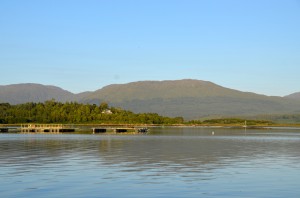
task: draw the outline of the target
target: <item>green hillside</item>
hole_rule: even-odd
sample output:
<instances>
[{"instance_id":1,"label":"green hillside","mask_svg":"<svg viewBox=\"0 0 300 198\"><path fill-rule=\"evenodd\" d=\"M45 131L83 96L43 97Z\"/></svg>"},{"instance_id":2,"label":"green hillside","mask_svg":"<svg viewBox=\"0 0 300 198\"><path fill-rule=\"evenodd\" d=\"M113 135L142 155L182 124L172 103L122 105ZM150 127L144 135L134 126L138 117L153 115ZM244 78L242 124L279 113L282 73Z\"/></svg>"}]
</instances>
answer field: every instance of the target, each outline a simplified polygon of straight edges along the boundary
<instances>
[{"instance_id":1,"label":"green hillside","mask_svg":"<svg viewBox=\"0 0 300 198\"><path fill-rule=\"evenodd\" d=\"M72 93L68 91L62 89L58 87L31 83L25 83L23 84L16 84L12 85L0 86L0 103L21 104L21 103L32 102L43 102L47 100L55 99L62 102L73 100L76 96Z\"/></svg>"},{"instance_id":2,"label":"green hillside","mask_svg":"<svg viewBox=\"0 0 300 198\"><path fill-rule=\"evenodd\" d=\"M93 92L86 92L75 94L54 86L48 86L37 84L23 84L0 86L0 103L20 104L30 102L44 102L48 100L54 99L59 102L75 102L93 104L98 105L106 101L109 105L117 107L137 113L157 113L164 116L175 117L183 117L186 119L195 119L221 117L261 115L277 114L278 115L291 115L300 113L300 101L297 93L284 97L273 97L247 92L243 92L223 87L207 81L184 79L186 80L164 81L146 81L134 82L126 84L116 84L107 86Z\"/></svg>"},{"instance_id":3,"label":"green hillside","mask_svg":"<svg viewBox=\"0 0 300 198\"><path fill-rule=\"evenodd\" d=\"M222 87L210 82L197 80L179 80L177 81L146 81L115 85L111 85L103 88L92 93L81 100L82 102L91 103L99 103L105 101L114 106L118 106L122 108L131 110L135 112L155 112L162 115L174 117L178 116L182 116L187 119L196 119L204 117L225 115L223 116L253 115L271 113L292 113L300 110L300 102L286 98L278 97L272 97L246 92L239 91Z\"/></svg>"}]
</instances>

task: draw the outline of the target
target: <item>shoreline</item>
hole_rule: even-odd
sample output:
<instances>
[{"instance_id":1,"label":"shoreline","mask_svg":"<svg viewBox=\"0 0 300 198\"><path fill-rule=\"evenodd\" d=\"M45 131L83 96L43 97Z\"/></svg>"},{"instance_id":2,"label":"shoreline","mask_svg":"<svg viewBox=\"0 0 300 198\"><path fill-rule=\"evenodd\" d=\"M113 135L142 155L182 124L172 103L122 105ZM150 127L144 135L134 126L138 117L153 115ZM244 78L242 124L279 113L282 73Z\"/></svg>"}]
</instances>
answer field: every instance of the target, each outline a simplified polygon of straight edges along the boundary
<instances>
[{"instance_id":1,"label":"shoreline","mask_svg":"<svg viewBox=\"0 0 300 198\"><path fill-rule=\"evenodd\" d=\"M104 127L108 128L115 127L127 127L132 129L145 128L162 128L166 127L173 128L171 127L178 128L211 128L238 129L250 129L248 130L255 129L300 129L300 124L284 124L262 125L249 125L245 126L245 125L223 124L171 124L167 125L159 124L102 124L96 124L92 123L94 124L60 124L63 125L73 126L74 129L76 129L76 132L81 131L89 131L96 127ZM20 130L22 124L17 123L19 124L0 124L0 128L5 128L9 130L9 132L16 132Z\"/></svg>"}]
</instances>

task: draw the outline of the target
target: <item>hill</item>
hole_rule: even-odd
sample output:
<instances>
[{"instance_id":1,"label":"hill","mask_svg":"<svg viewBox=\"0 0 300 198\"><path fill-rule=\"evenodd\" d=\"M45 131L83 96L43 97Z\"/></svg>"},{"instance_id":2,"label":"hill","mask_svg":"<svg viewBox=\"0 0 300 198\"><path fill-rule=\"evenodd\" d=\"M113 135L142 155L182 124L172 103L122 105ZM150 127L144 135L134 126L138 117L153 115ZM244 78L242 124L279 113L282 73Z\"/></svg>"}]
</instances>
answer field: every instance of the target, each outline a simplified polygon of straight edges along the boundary
<instances>
[{"instance_id":1,"label":"hill","mask_svg":"<svg viewBox=\"0 0 300 198\"><path fill-rule=\"evenodd\" d=\"M107 102L113 106L117 106L137 112L155 112L167 116L182 116L187 119L194 119L213 116L223 116L254 115L261 114L284 113L294 113L300 111L300 102L281 97L271 97L247 92L243 92L223 87L207 81L194 80L186 79L187 80L165 81L145 81L122 84L109 85L90 94L81 99L81 102L90 103L96 103Z\"/></svg>"},{"instance_id":2,"label":"hill","mask_svg":"<svg viewBox=\"0 0 300 198\"><path fill-rule=\"evenodd\" d=\"M24 84L17 84L2 86L0 86L0 103L9 102L7 103L13 104L17 104L29 102L45 102L43 101L54 99L58 101L64 102L70 100L74 100L75 96L74 94L70 92L54 86L49 86L38 84L31 83L28 83Z\"/></svg>"},{"instance_id":3,"label":"hill","mask_svg":"<svg viewBox=\"0 0 300 198\"><path fill-rule=\"evenodd\" d=\"M42 102L54 98L57 102L74 101L82 103L96 104L98 105L103 102L107 102L111 106L118 107L138 113L157 113L164 116L175 117L183 117L186 119L197 119L206 117L237 116L280 114L300 114L300 100L296 100L291 97L273 97L247 92L243 92L223 87L208 81L195 80L185 79L186 80L164 81L146 81L134 82L126 84L119 84L109 85L93 92L85 92L78 94L74 94L70 92L54 86L48 86L37 84L23 84L0 86L0 103L7 102L13 104L17 104L29 102Z\"/></svg>"},{"instance_id":4,"label":"hill","mask_svg":"<svg viewBox=\"0 0 300 198\"><path fill-rule=\"evenodd\" d=\"M295 99L300 100L300 92L298 92L285 96L285 98Z\"/></svg>"}]
</instances>

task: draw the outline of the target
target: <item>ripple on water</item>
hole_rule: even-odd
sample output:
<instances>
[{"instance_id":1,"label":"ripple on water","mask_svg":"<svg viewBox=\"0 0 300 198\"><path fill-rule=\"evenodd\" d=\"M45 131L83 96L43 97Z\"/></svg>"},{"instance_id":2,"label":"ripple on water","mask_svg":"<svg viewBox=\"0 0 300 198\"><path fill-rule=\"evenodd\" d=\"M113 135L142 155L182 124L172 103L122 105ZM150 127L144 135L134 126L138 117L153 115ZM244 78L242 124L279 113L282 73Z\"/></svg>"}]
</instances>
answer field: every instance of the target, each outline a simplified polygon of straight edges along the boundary
<instances>
[{"instance_id":1,"label":"ripple on water","mask_svg":"<svg viewBox=\"0 0 300 198\"><path fill-rule=\"evenodd\" d=\"M212 136L206 131L200 130L198 135L197 129L193 129L192 133L187 135L169 130L166 135L161 128L158 135L136 136L46 135L0 134L0 192L3 197L111 197L249 197L299 197L300 193L298 186L300 179L299 171L300 167L300 142L299 133L267 133L257 130L250 134L244 134L237 131L232 133L219 129L214 129L216 135ZM187 134L188 129L184 129Z\"/></svg>"}]
</instances>

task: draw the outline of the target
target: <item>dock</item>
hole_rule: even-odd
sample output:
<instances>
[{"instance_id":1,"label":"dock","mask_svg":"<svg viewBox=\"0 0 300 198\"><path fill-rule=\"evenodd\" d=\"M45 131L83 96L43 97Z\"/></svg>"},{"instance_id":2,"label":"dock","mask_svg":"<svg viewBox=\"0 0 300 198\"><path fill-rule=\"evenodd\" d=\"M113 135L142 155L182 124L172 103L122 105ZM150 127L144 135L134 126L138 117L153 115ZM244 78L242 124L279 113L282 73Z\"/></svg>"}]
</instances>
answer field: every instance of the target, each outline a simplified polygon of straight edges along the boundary
<instances>
[{"instance_id":1,"label":"dock","mask_svg":"<svg viewBox=\"0 0 300 198\"><path fill-rule=\"evenodd\" d=\"M27 133L52 133L75 132L91 132L94 134L106 133L109 134L129 134L146 133L150 130L145 126L127 125L87 125L61 124L47 124L31 123L27 123L25 124L16 124L12 125L6 124L0 125L0 133L16 132Z\"/></svg>"},{"instance_id":2,"label":"dock","mask_svg":"<svg viewBox=\"0 0 300 198\"><path fill-rule=\"evenodd\" d=\"M69 125L57 124L21 124L21 129L20 127L21 132L26 133L53 133L70 132L75 132L75 128Z\"/></svg>"},{"instance_id":3,"label":"dock","mask_svg":"<svg viewBox=\"0 0 300 198\"><path fill-rule=\"evenodd\" d=\"M100 128L92 128L93 134L98 133L122 133L135 132L137 131L133 128L120 127L116 128L112 127L102 127Z\"/></svg>"},{"instance_id":4,"label":"dock","mask_svg":"<svg viewBox=\"0 0 300 198\"><path fill-rule=\"evenodd\" d=\"M0 127L0 133L7 133L13 131L17 131L19 127L15 125L13 125L1 124Z\"/></svg>"},{"instance_id":5,"label":"dock","mask_svg":"<svg viewBox=\"0 0 300 198\"><path fill-rule=\"evenodd\" d=\"M0 132L5 133L9 131L9 128L7 127L1 127L0 130Z\"/></svg>"},{"instance_id":6,"label":"dock","mask_svg":"<svg viewBox=\"0 0 300 198\"><path fill-rule=\"evenodd\" d=\"M145 133L149 130L146 128L142 128L126 127L120 127L116 128L112 127L100 127L96 128L92 128L92 130L93 134L100 133L117 133L115 134L120 133Z\"/></svg>"}]
</instances>

